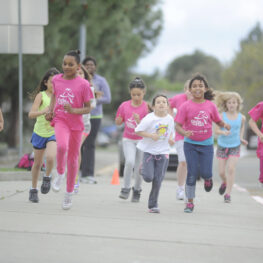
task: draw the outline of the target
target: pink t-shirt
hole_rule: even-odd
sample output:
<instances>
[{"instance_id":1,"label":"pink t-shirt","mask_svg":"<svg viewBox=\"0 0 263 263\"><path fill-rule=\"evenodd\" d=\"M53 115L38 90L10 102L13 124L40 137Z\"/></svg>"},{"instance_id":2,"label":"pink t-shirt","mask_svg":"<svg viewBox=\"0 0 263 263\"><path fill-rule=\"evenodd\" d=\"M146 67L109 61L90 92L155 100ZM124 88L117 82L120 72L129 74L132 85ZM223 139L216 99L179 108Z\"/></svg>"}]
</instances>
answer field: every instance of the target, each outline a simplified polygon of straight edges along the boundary
<instances>
[{"instance_id":1,"label":"pink t-shirt","mask_svg":"<svg viewBox=\"0 0 263 263\"><path fill-rule=\"evenodd\" d=\"M263 102L259 102L256 106L251 109L248 113L253 120L257 122L260 118L261 120L262 125L261 128L261 132L263 132ZM263 144L258 138L258 142L257 155L259 158L262 157L263 157Z\"/></svg>"},{"instance_id":2,"label":"pink t-shirt","mask_svg":"<svg viewBox=\"0 0 263 263\"><path fill-rule=\"evenodd\" d=\"M120 116L122 118L125 125L123 135L124 138L130 138L128 139L139 140L143 138L139 136L135 133L135 129L137 126L137 124L133 116L134 112L140 116L140 120L145 116L148 114L148 108L147 104L144 100L141 105L137 107L132 106L132 102L133 101L130 100L123 102L119 107L116 114L116 118Z\"/></svg>"},{"instance_id":3,"label":"pink t-shirt","mask_svg":"<svg viewBox=\"0 0 263 263\"><path fill-rule=\"evenodd\" d=\"M82 114L71 114L65 111L63 107L66 104L71 104L72 108L82 108L85 102L90 101L93 97L92 91L91 91L89 82L86 80L78 76L71 80L67 80L63 78L63 74L59 74L54 76L52 80L53 88L54 93L56 98L56 102L54 111L55 115L54 120L55 125L57 121L61 120L65 121L71 130L83 130L84 128Z\"/></svg>"},{"instance_id":4,"label":"pink t-shirt","mask_svg":"<svg viewBox=\"0 0 263 263\"><path fill-rule=\"evenodd\" d=\"M175 119L176 122L181 124L185 130L193 131L194 135L188 138L195 141L203 141L210 138L212 135L212 122L220 122L221 118L215 104L207 99L204 103L196 103L191 100L188 100L180 107Z\"/></svg>"},{"instance_id":5,"label":"pink t-shirt","mask_svg":"<svg viewBox=\"0 0 263 263\"><path fill-rule=\"evenodd\" d=\"M185 102L188 100L187 97L188 96L184 93L176 95L175 96L169 99L169 103L171 108L177 108L175 109L179 110L180 106ZM177 133L176 133L175 137L175 141L183 140L184 138L181 134Z\"/></svg>"}]
</instances>

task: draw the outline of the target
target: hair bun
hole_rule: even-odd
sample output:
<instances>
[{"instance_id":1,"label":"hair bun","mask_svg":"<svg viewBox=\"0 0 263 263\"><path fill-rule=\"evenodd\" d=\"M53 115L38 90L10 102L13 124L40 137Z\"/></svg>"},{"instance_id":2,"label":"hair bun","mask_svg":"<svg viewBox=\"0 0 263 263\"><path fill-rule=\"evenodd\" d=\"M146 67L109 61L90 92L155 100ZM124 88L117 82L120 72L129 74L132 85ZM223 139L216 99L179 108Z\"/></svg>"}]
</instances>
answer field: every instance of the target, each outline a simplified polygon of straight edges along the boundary
<instances>
[{"instance_id":1,"label":"hair bun","mask_svg":"<svg viewBox=\"0 0 263 263\"><path fill-rule=\"evenodd\" d=\"M75 52L79 55L81 52L79 49L76 49Z\"/></svg>"}]
</instances>

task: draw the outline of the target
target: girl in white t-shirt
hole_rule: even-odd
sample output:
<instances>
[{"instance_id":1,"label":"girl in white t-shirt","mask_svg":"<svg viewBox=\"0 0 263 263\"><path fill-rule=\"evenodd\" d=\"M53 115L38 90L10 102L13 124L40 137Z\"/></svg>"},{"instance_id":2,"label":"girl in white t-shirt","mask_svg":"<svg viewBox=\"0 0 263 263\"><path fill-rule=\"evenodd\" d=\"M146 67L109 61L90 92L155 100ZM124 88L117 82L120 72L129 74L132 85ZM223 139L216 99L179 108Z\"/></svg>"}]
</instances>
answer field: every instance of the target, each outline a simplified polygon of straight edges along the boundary
<instances>
[{"instance_id":1,"label":"girl in white t-shirt","mask_svg":"<svg viewBox=\"0 0 263 263\"><path fill-rule=\"evenodd\" d=\"M144 138L139 142L137 146L140 150L144 152L142 165L141 169L141 173L143 178L146 182L152 182L152 188L149 197L148 203L149 213L160 213L160 210L158 206L158 199L160 188L166 172L168 166L169 158L170 145L174 145L174 121L172 117L168 112L169 107L168 104L168 98L164 95L157 95L153 100L152 105L154 112L148 114L140 123L135 129L136 134Z\"/></svg>"},{"instance_id":2,"label":"girl in white t-shirt","mask_svg":"<svg viewBox=\"0 0 263 263\"><path fill-rule=\"evenodd\" d=\"M115 121L116 125L120 125L124 122L123 143L123 150L125 158L124 176L123 185L119 197L122 199L128 199L131 188L131 180L133 173L135 179L132 197L131 202L139 202L140 198L141 188L142 179L139 173L139 166L134 164L141 163L142 156L142 152L135 147L142 138L135 133L135 128L140 122L143 117L148 114L148 107L147 103L143 100L145 93L146 88L144 82L137 76L129 85L131 100L126 101L121 104L118 109L116 115Z\"/></svg>"}]
</instances>

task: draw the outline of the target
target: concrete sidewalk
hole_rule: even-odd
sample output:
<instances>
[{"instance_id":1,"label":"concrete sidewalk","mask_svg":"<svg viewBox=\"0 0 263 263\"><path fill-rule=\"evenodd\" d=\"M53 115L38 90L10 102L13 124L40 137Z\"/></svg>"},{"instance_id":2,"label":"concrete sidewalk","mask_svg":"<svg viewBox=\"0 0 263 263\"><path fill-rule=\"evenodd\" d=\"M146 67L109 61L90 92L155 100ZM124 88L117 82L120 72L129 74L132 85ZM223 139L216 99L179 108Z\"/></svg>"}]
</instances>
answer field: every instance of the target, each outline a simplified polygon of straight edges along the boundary
<instances>
[{"instance_id":1,"label":"concrete sidewalk","mask_svg":"<svg viewBox=\"0 0 263 263\"><path fill-rule=\"evenodd\" d=\"M95 185L87 185L81 184L80 193L74 196L72 209L68 211L62 211L61 204L65 188L58 194L51 191L48 195L39 194L40 203L34 204L28 202L28 181L16 181L0 182L0 191L4 197L0 202L0 263L46 262L53 263L95 263L100 262L119 263L168 263L172 262L188 263L192 262L223 263L262 262L263 256L263 206L254 201L246 192L233 191L231 204L224 204L223 197L218 194L219 185L215 184L211 193L204 192L202 180L197 183L197 187L194 214L184 214L184 201L177 201L175 197L176 181L172 180L164 180L160 194L159 205L161 210L161 214L148 214L147 203L150 188L150 184L143 183L141 203L133 203L119 199L118 196L121 186L110 185L111 177L107 175L98 177L99 184Z\"/></svg>"}]
</instances>

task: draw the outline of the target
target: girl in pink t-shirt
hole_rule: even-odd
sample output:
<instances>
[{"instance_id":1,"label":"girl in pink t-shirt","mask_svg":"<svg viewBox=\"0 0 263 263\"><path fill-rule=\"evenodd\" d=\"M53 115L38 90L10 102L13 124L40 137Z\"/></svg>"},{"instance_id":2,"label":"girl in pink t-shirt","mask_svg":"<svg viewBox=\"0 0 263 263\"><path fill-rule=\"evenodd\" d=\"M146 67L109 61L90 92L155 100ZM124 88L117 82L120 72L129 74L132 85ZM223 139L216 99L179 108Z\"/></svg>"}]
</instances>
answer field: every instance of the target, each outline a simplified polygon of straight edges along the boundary
<instances>
[{"instance_id":1,"label":"girl in pink t-shirt","mask_svg":"<svg viewBox=\"0 0 263 263\"><path fill-rule=\"evenodd\" d=\"M260 102L248 112L251 118L249 121L249 125L258 137L258 144L257 151L257 155L260 160L260 170L259 181L263 188L263 101L261 102ZM260 119L262 124L261 129L258 128L257 123Z\"/></svg>"},{"instance_id":2,"label":"girl in pink t-shirt","mask_svg":"<svg viewBox=\"0 0 263 263\"><path fill-rule=\"evenodd\" d=\"M126 101L121 104L118 109L116 115L115 121L116 125L120 125L124 122L123 142L122 142L125 161L123 187L121 190L119 197L123 199L128 199L131 188L131 180L133 173L135 178L135 183L132 189L133 193L131 201L134 202L139 202L140 198L141 187L142 179L139 173L139 163L141 162L143 154L137 147L136 149L137 144L142 138L135 133L135 129L140 122L143 117L148 114L148 107L147 103L143 99L145 92L145 84L140 78L136 77L129 85L131 100Z\"/></svg>"},{"instance_id":3,"label":"girl in pink t-shirt","mask_svg":"<svg viewBox=\"0 0 263 263\"><path fill-rule=\"evenodd\" d=\"M231 126L223 122L220 116L215 104L210 101L214 96L213 90L208 85L206 78L200 74L196 74L190 81L189 85L189 89L193 97L192 99L184 103L180 108L175 118L176 124L175 128L177 132L184 136L184 149L187 166L187 175L185 191L186 193L187 203L184 212L189 213L193 212L194 206L193 202L195 195L196 180L199 173L205 179L204 187L207 192L211 191L213 186L212 175L213 151L212 122L215 122L218 126L226 128L228 131Z\"/></svg>"},{"instance_id":4,"label":"girl in pink t-shirt","mask_svg":"<svg viewBox=\"0 0 263 263\"><path fill-rule=\"evenodd\" d=\"M80 66L80 60L79 51L69 51L64 57L62 67L64 73L57 75L52 79L53 87L53 93L51 98L50 109L46 116L46 120L52 120L52 124L54 125L57 144L57 176L53 181L52 188L55 192L59 192L64 177L66 164L67 164L67 185L65 197L61 207L64 209L69 209L72 205L72 198L74 187L74 183L78 168L78 160L82 134L84 129L82 114L86 114L90 112L90 101L93 97L89 82L79 76L77 71Z\"/></svg>"},{"instance_id":5,"label":"girl in pink t-shirt","mask_svg":"<svg viewBox=\"0 0 263 263\"><path fill-rule=\"evenodd\" d=\"M175 141L175 146L177 151L179 164L177 169L178 187L176 191L176 198L179 200L184 200L185 194L184 187L187 174L187 169L184 151L183 147L184 143L184 138L181 134L177 133L176 132ZM175 109L178 111L181 105L188 100L192 98L192 96L189 90L189 84L190 80L187 80L184 85L184 93L175 95L175 96L169 99L169 104L171 109ZM171 115L174 116L173 114L173 110L171 110Z\"/></svg>"}]
</instances>

